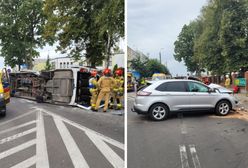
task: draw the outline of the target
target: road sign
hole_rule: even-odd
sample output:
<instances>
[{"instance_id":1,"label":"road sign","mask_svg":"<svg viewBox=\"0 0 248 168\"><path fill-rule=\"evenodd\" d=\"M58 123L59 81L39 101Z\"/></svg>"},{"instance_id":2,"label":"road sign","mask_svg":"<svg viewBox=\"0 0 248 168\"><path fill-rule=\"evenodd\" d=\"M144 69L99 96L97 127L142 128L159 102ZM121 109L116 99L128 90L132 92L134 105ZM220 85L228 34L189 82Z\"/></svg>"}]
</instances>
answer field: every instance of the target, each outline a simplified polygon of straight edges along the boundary
<instances>
[{"instance_id":1,"label":"road sign","mask_svg":"<svg viewBox=\"0 0 248 168\"><path fill-rule=\"evenodd\" d=\"M237 78L234 80L234 84L237 86L244 86L245 88L246 84L246 79L244 78Z\"/></svg>"}]
</instances>

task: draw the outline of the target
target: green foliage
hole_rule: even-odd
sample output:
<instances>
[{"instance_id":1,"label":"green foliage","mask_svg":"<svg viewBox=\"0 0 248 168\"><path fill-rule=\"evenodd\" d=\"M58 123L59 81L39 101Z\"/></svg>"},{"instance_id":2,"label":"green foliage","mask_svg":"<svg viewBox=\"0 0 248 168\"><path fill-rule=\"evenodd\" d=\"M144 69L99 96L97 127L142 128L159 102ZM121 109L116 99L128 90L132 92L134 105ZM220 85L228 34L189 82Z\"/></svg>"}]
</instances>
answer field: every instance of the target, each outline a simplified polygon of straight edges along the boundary
<instances>
[{"instance_id":1,"label":"green foliage","mask_svg":"<svg viewBox=\"0 0 248 168\"><path fill-rule=\"evenodd\" d=\"M178 37L177 42L176 40L174 44L175 46L174 53L175 51L174 57L178 62L184 61L185 65L187 66L187 70L191 72L199 71L200 70L200 66L197 61L197 59L194 54L194 43L195 39L197 36L197 30L196 30L198 27L197 22L192 22L188 25L184 25L181 32Z\"/></svg>"},{"instance_id":2,"label":"green foliage","mask_svg":"<svg viewBox=\"0 0 248 168\"><path fill-rule=\"evenodd\" d=\"M114 67L113 66L113 71L112 71L114 76L115 76L115 72L118 68L118 65L116 63Z\"/></svg>"},{"instance_id":3,"label":"green foliage","mask_svg":"<svg viewBox=\"0 0 248 168\"><path fill-rule=\"evenodd\" d=\"M5 64L10 65L12 68L16 65L26 64L28 68L32 68L32 64L33 58L38 57L39 53L35 49L44 45L42 38L41 40L41 36L43 29L43 25L45 21L45 18L42 11L43 1L39 0L4 0L0 2L0 29L1 35L0 33L1 56L3 56L5 60Z\"/></svg>"},{"instance_id":4,"label":"green foliage","mask_svg":"<svg viewBox=\"0 0 248 168\"><path fill-rule=\"evenodd\" d=\"M101 36L105 36L104 41L105 39L106 53L107 67L109 66L109 62L111 54L111 49L115 49L116 45L116 44L119 40L119 39L124 37L124 19L125 21L124 15L125 17L124 8L124 0L107 0L103 1L105 2L103 9L99 11L98 17L97 15L96 18L96 23L100 25L100 34Z\"/></svg>"},{"instance_id":5,"label":"green foliage","mask_svg":"<svg viewBox=\"0 0 248 168\"><path fill-rule=\"evenodd\" d=\"M147 77L147 75L149 72L148 68L144 65L147 65L149 61L149 58L147 57L142 57L139 55L137 56L129 62L132 64L130 64L131 68L137 71L141 74L142 77Z\"/></svg>"},{"instance_id":6,"label":"green foliage","mask_svg":"<svg viewBox=\"0 0 248 168\"><path fill-rule=\"evenodd\" d=\"M133 69L140 73L142 77L150 77L155 73L161 73L170 74L169 69L168 71L167 67L162 64L156 59L150 59L147 57L139 55L132 60L131 61L131 65L132 69Z\"/></svg>"},{"instance_id":7,"label":"green foliage","mask_svg":"<svg viewBox=\"0 0 248 168\"><path fill-rule=\"evenodd\" d=\"M210 71L214 74L223 74L227 72L236 71L242 66L247 67L248 65L248 57L247 53L248 49L248 37L247 39L248 31L248 1L244 0L211 0L202 10L200 16L194 21L189 24L184 26L175 43L175 52L174 56L176 60L180 61L184 60L185 64L189 71L199 73L202 69L206 69Z\"/></svg>"},{"instance_id":8,"label":"green foliage","mask_svg":"<svg viewBox=\"0 0 248 168\"><path fill-rule=\"evenodd\" d=\"M44 10L48 17L48 20L45 26L44 36L48 43L52 44L56 41L60 42L59 43L58 50L64 53L68 53L68 55L78 60L85 56L88 62L90 62L92 67L95 67L96 65L101 63L103 59L107 58L108 62L111 52L111 50L119 39L124 36L124 0L118 0L115 1L111 0L66 0L62 1L52 0L46 0Z\"/></svg>"},{"instance_id":9,"label":"green foliage","mask_svg":"<svg viewBox=\"0 0 248 168\"><path fill-rule=\"evenodd\" d=\"M51 70L52 67L51 67L49 55L47 57L46 63L45 70Z\"/></svg>"},{"instance_id":10,"label":"green foliage","mask_svg":"<svg viewBox=\"0 0 248 168\"><path fill-rule=\"evenodd\" d=\"M220 43L222 47L222 54L224 58L225 56L227 69L229 71L236 71L240 69L240 67L245 66L243 67L248 67L248 34L248 9L247 7L248 1L240 0L241 1L226 0L227 5L228 4L222 14L222 17L220 33Z\"/></svg>"},{"instance_id":11,"label":"green foliage","mask_svg":"<svg viewBox=\"0 0 248 168\"><path fill-rule=\"evenodd\" d=\"M222 12L223 8L221 6L221 1L219 0L215 0L211 2L210 2L209 6L203 8L202 13L202 19L203 19L202 23L203 28L200 37L197 39L196 44L196 48L195 48L199 55L198 56L202 59L200 59L203 63L204 68L209 69L207 70L211 71L216 74L221 74L226 69L224 64L225 58L221 55L222 49L222 48L219 42L219 34L221 19Z\"/></svg>"}]
</instances>

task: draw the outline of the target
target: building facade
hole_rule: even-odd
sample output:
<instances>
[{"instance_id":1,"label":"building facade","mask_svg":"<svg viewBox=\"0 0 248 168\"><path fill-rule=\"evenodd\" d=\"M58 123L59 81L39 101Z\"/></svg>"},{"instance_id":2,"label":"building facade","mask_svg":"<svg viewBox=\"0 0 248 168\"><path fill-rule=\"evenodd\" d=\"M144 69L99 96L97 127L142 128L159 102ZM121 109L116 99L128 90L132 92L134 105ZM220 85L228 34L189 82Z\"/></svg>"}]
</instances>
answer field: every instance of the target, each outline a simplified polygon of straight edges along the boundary
<instances>
[{"instance_id":1,"label":"building facade","mask_svg":"<svg viewBox=\"0 0 248 168\"><path fill-rule=\"evenodd\" d=\"M141 59L148 57L149 56L147 56L140 51L136 50L134 50L130 47L128 45L127 50L127 68L128 70L132 70L131 65L131 61L135 58L139 56L141 57Z\"/></svg>"},{"instance_id":2,"label":"building facade","mask_svg":"<svg viewBox=\"0 0 248 168\"><path fill-rule=\"evenodd\" d=\"M68 57L58 57L50 60L50 63L52 67L52 69L64 69L73 67L86 66L90 66L90 64L86 61L76 61L72 58ZM118 67L124 67L125 63L124 65L124 52L121 52L113 54L109 61L109 68L112 69L117 63ZM107 65L107 64L106 60L103 60L102 64L98 66L95 67L100 70L104 69Z\"/></svg>"},{"instance_id":3,"label":"building facade","mask_svg":"<svg viewBox=\"0 0 248 168\"><path fill-rule=\"evenodd\" d=\"M58 58L54 58L50 60L50 62L52 69L64 69L73 67L82 66L87 66L87 64L80 63L79 61L75 61L71 58L67 57L56 57Z\"/></svg>"}]
</instances>

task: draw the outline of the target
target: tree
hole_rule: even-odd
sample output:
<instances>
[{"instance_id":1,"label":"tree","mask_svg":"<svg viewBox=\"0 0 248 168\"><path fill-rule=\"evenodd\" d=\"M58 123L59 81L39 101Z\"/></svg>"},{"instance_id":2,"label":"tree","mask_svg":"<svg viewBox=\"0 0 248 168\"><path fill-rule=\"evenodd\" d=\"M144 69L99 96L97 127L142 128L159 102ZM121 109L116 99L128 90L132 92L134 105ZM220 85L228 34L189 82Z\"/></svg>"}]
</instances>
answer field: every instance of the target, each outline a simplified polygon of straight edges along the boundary
<instances>
[{"instance_id":1,"label":"tree","mask_svg":"<svg viewBox=\"0 0 248 168\"><path fill-rule=\"evenodd\" d=\"M140 73L142 77L150 77L155 73L161 73L170 74L169 69L168 71L167 67L162 64L156 59L150 59L147 57L138 55L132 60L131 61L131 67L135 70Z\"/></svg>"},{"instance_id":2,"label":"tree","mask_svg":"<svg viewBox=\"0 0 248 168\"><path fill-rule=\"evenodd\" d=\"M194 41L195 41L198 34L197 29L198 27L196 26L199 26L197 21L193 21L195 22L192 22L188 25L184 25L178 37L177 41L174 42L175 47L174 49L175 55L174 53L174 57L178 62L184 61L185 65L187 66L187 70L193 73L194 72L199 73L201 69L201 67L199 59L196 58L194 52Z\"/></svg>"},{"instance_id":3,"label":"tree","mask_svg":"<svg viewBox=\"0 0 248 168\"><path fill-rule=\"evenodd\" d=\"M124 12L124 7L117 9L121 4L125 5L123 0L117 0L116 2L111 0L87 0L83 1L79 0L72 0L56 1L46 0L44 10L48 17L48 20L45 26L45 31L44 36L49 43L52 44L56 41L60 42L59 43L58 50L63 52L76 59L76 60L81 59L84 55L93 68L98 64L100 64L105 57L109 58L111 46L112 48L117 41L120 36L119 26L114 24L120 24L124 25ZM123 14L123 15L120 19L120 10ZM116 22L117 19L120 22Z\"/></svg>"},{"instance_id":4,"label":"tree","mask_svg":"<svg viewBox=\"0 0 248 168\"><path fill-rule=\"evenodd\" d=\"M19 65L19 69L21 64L26 64L28 68L32 68L32 64L33 58L34 58L40 55L35 49L44 45L44 44L41 38L41 34L43 29L43 25L45 21L45 18L42 12L43 1L37 0L29 1L31 0L4 0L0 2L0 33L1 31L0 38L1 42L0 44L2 48L1 53L5 60L5 64L9 65L12 67Z\"/></svg>"},{"instance_id":5,"label":"tree","mask_svg":"<svg viewBox=\"0 0 248 168\"><path fill-rule=\"evenodd\" d=\"M222 53L221 53L226 60L226 66L227 66L226 70L230 72L232 71L236 71L240 69L240 67L248 67L248 54L247 56L248 50L248 15L248 2L243 0L237 1L230 0L226 0L225 10L223 11L222 16L220 34L220 43L222 47Z\"/></svg>"},{"instance_id":6,"label":"tree","mask_svg":"<svg viewBox=\"0 0 248 168\"><path fill-rule=\"evenodd\" d=\"M240 67L248 67L248 54L247 56L248 48L248 0L210 0L206 6L205 5L201 11L201 15L193 22L197 23L196 29L192 29L193 33L190 30L191 24L184 26L180 34L178 39L175 43L175 59L179 61L184 60L187 67L189 71L195 70L196 64L200 70L204 68L211 72L212 74L216 74L220 75L222 74L229 73L232 71L238 71Z\"/></svg>"},{"instance_id":7,"label":"tree","mask_svg":"<svg viewBox=\"0 0 248 168\"><path fill-rule=\"evenodd\" d=\"M149 71L148 72L147 76L150 77L155 73L161 73L170 74L170 73L166 66L162 64L156 59L149 59L149 62L148 60L147 65L145 65Z\"/></svg>"},{"instance_id":8,"label":"tree","mask_svg":"<svg viewBox=\"0 0 248 168\"><path fill-rule=\"evenodd\" d=\"M142 77L148 77L149 70L146 66L149 60L149 58L144 56L141 57L141 55L137 55L135 58L130 61L130 64L131 68L137 71L141 74Z\"/></svg>"},{"instance_id":9,"label":"tree","mask_svg":"<svg viewBox=\"0 0 248 168\"><path fill-rule=\"evenodd\" d=\"M221 3L224 1L218 0L213 0L209 2L208 6L207 6L202 9L202 13L201 17L203 26L203 29L200 36L199 37L196 41L195 46L195 51L202 62L204 67L205 68L210 71L214 74L222 74L225 70L225 60L223 56L221 55L222 49L219 39L219 34L221 19L223 8Z\"/></svg>"},{"instance_id":10,"label":"tree","mask_svg":"<svg viewBox=\"0 0 248 168\"><path fill-rule=\"evenodd\" d=\"M101 28L100 35L105 36L106 36L105 40L106 50L106 55L107 67L109 66L109 62L111 54L111 49L114 47L119 47L114 45L122 38L124 37L124 15L125 17L124 8L124 0L107 0L104 2L106 2L103 8L100 12L96 19L96 21L100 26Z\"/></svg>"},{"instance_id":11,"label":"tree","mask_svg":"<svg viewBox=\"0 0 248 168\"><path fill-rule=\"evenodd\" d=\"M51 67L49 55L47 57L46 63L45 70L51 70Z\"/></svg>"}]
</instances>

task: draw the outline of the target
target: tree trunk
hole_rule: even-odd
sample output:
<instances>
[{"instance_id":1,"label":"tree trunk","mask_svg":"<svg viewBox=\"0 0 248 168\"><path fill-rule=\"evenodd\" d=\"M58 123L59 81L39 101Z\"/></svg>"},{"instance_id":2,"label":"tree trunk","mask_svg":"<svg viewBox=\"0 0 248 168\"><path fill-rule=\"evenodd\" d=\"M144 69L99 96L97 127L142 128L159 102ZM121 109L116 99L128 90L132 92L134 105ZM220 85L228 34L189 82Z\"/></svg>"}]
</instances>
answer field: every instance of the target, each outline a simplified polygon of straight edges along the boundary
<instances>
[{"instance_id":1,"label":"tree trunk","mask_svg":"<svg viewBox=\"0 0 248 168\"><path fill-rule=\"evenodd\" d=\"M106 50L107 56L106 60L107 62L106 68L109 68L110 54L111 45L110 44L110 37L108 33L107 36L108 34L107 48L107 52Z\"/></svg>"}]
</instances>

